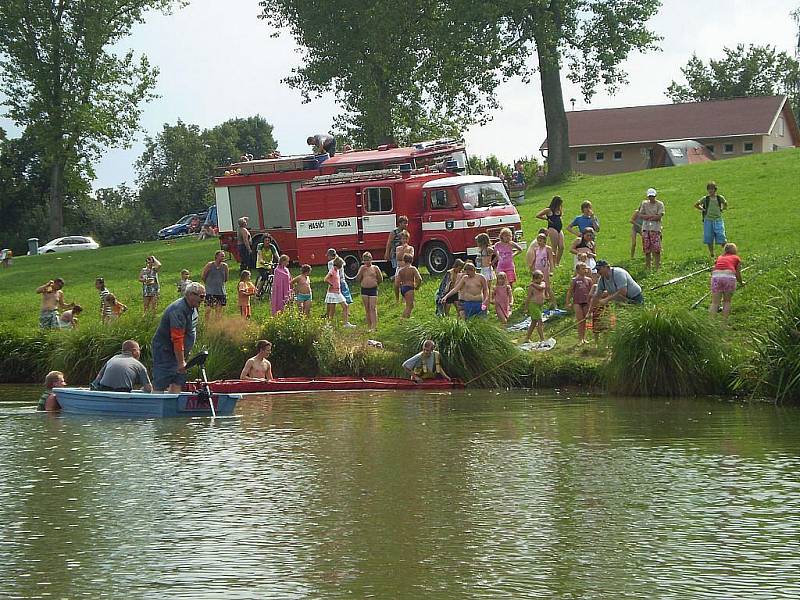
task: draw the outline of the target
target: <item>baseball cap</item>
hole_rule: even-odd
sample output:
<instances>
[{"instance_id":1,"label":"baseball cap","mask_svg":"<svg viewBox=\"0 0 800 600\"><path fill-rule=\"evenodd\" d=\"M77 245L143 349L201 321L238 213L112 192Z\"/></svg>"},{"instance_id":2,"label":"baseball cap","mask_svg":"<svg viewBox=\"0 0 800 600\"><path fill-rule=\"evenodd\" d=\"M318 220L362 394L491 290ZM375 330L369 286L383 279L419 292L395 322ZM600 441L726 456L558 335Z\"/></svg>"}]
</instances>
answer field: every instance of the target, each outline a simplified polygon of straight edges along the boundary
<instances>
[{"instance_id":1,"label":"baseball cap","mask_svg":"<svg viewBox=\"0 0 800 600\"><path fill-rule=\"evenodd\" d=\"M657 191L653 188L649 188L647 191L647 195L648 197L657 195Z\"/></svg>"},{"instance_id":2,"label":"baseball cap","mask_svg":"<svg viewBox=\"0 0 800 600\"><path fill-rule=\"evenodd\" d=\"M610 265L609 264L606 260L602 260L602 259L596 262L595 268L598 269L602 267L606 267Z\"/></svg>"}]
</instances>

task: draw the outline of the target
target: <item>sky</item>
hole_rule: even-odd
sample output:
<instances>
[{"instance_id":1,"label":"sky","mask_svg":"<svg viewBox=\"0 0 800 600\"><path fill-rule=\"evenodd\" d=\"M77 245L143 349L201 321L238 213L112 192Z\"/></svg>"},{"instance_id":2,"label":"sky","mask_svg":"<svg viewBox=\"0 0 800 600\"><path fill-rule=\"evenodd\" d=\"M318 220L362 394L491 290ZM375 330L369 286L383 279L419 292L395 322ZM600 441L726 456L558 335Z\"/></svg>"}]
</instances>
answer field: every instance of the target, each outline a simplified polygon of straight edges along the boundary
<instances>
[{"instance_id":1,"label":"sky","mask_svg":"<svg viewBox=\"0 0 800 600\"><path fill-rule=\"evenodd\" d=\"M122 184L135 185L134 163L142 152L144 135L156 135L166 123L173 124L179 119L206 129L232 118L259 114L274 126L274 136L283 155L307 153L306 137L315 133L328 131L339 108L330 94L303 105L300 93L280 82L301 59L289 34L271 37L272 30L256 18L260 11L257 0L192 0L188 6L167 16L151 12L146 23L136 28L122 46L143 53L161 70L156 90L160 97L142 108L141 133L130 149L109 149L96 166L94 189ZM584 102L578 88L564 81L564 97L567 110L573 97L575 110L668 103L665 91L672 80L681 80L680 69L695 52L703 60L722 57L722 47L739 44L770 44L793 54L798 29L788 14L800 5L800 0L663 0L659 13L650 22L650 28L663 37L659 52L632 54L624 64L630 81L612 96L600 88L589 104ZM493 153L506 163L524 155L541 158L538 149L546 135L539 81L535 77L529 85L513 79L503 84L496 92L500 105L487 125L471 127L465 135L469 154L485 156ZM0 118L0 125L13 136L20 133L9 120Z\"/></svg>"}]
</instances>

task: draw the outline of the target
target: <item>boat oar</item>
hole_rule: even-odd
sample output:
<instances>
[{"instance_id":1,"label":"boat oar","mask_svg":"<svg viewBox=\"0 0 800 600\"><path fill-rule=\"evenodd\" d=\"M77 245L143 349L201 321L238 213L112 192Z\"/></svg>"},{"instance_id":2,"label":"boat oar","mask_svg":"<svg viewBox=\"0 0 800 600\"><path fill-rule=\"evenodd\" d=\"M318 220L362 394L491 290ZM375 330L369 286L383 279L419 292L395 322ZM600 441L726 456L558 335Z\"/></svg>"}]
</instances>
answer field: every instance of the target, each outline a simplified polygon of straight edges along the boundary
<instances>
[{"instance_id":1,"label":"boat oar","mask_svg":"<svg viewBox=\"0 0 800 600\"><path fill-rule=\"evenodd\" d=\"M216 418L216 411L213 402L212 396L208 382L205 368L205 364L209 354L207 350L202 350L186 363L186 370L199 365L203 382L203 386L202 391L198 393L199 397L204 397L208 400L210 408L212 414L212 418Z\"/></svg>"},{"instance_id":2,"label":"boat oar","mask_svg":"<svg viewBox=\"0 0 800 600\"><path fill-rule=\"evenodd\" d=\"M713 267L708 265L707 267L685 275L675 277L663 283L651 287L648 291L653 291L673 284L707 271L711 270Z\"/></svg>"}]
</instances>

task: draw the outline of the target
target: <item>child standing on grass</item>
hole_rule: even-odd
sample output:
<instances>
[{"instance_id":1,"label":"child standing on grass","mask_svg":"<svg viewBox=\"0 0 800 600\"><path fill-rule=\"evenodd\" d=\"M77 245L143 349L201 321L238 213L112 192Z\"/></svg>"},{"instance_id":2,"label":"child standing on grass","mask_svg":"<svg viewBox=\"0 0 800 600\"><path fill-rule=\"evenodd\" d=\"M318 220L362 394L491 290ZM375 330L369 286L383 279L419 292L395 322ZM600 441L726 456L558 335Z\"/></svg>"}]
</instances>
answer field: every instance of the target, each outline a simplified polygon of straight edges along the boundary
<instances>
[{"instance_id":1,"label":"child standing on grass","mask_svg":"<svg viewBox=\"0 0 800 600\"><path fill-rule=\"evenodd\" d=\"M367 327L369 332L377 330L377 321L378 317L377 312L378 287L383 280L383 275L381 269L372 264L373 257L369 251L363 253L362 258L363 262L356 276L356 280L359 284L361 289L361 295L365 310Z\"/></svg>"},{"instance_id":2,"label":"child standing on grass","mask_svg":"<svg viewBox=\"0 0 800 600\"><path fill-rule=\"evenodd\" d=\"M37 407L37 411L43 411L54 412L61 409L58 403L53 389L66 386L65 378L63 373L59 371L51 371L46 375L45 382L46 389L40 397Z\"/></svg>"},{"instance_id":3,"label":"child standing on grass","mask_svg":"<svg viewBox=\"0 0 800 600\"><path fill-rule=\"evenodd\" d=\"M128 307L124 304L118 301L115 295L109 292L103 299L103 322L107 324L119 318L122 313L126 311Z\"/></svg>"},{"instance_id":4,"label":"child standing on grass","mask_svg":"<svg viewBox=\"0 0 800 600\"><path fill-rule=\"evenodd\" d=\"M240 315L245 319L251 319L251 311L250 298L256 291L255 286L251 281L251 272L248 270L243 270L240 274L240 281L238 285L238 303L240 311Z\"/></svg>"},{"instance_id":5,"label":"child standing on grass","mask_svg":"<svg viewBox=\"0 0 800 600\"><path fill-rule=\"evenodd\" d=\"M278 265L275 269L273 275L273 283L271 295L271 308L273 316L283 310L289 301L291 286L291 275L288 269L290 259L288 255L282 254L279 259Z\"/></svg>"},{"instance_id":6,"label":"child standing on grass","mask_svg":"<svg viewBox=\"0 0 800 600\"><path fill-rule=\"evenodd\" d=\"M513 302L513 291L507 275L504 271L497 272L497 283L492 294L492 302L495 306L495 311L501 323L506 324L511 313Z\"/></svg>"},{"instance_id":7,"label":"child standing on grass","mask_svg":"<svg viewBox=\"0 0 800 600\"><path fill-rule=\"evenodd\" d=\"M536 327L540 341L544 341L544 337L542 315L542 307L544 303L546 291L546 285L544 281L544 274L538 270L534 270L532 277L532 281L528 287L528 293L524 305L524 310L530 315L531 323L526 333L525 343L529 343L534 329Z\"/></svg>"},{"instance_id":8,"label":"child standing on grass","mask_svg":"<svg viewBox=\"0 0 800 600\"><path fill-rule=\"evenodd\" d=\"M332 323L335 317L335 311L337 304L342 306L343 318L343 322L347 324L345 315L345 311L347 304L345 299L341 292L340 270L344 263L340 256L336 256L331 262L331 267L324 280L328 284L328 288L325 300L327 320Z\"/></svg>"},{"instance_id":9,"label":"child standing on grass","mask_svg":"<svg viewBox=\"0 0 800 600\"><path fill-rule=\"evenodd\" d=\"M143 309L144 313L151 312L155 314L157 310L158 299L160 294L159 271L161 267L161 263L157 260L155 256L151 255L146 258L146 266L140 270L139 280L142 284L143 304Z\"/></svg>"},{"instance_id":10,"label":"child standing on grass","mask_svg":"<svg viewBox=\"0 0 800 600\"><path fill-rule=\"evenodd\" d=\"M345 303L342 308L343 312L344 327L351 328L356 326L349 322L349 307L353 301L345 275L344 270L344 262L342 258L342 265L338 268L339 276L340 292L345 300ZM334 259L338 257L337 251L332 248L327 251L328 263L328 271L332 268Z\"/></svg>"},{"instance_id":11,"label":"child standing on grass","mask_svg":"<svg viewBox=\"0 0 800 600\"><path fill-rule=\"evenodd\" d=\"M575 267L575 275L572 279L566 295L565 306L570 307L571 306L574 311L578 332L579 344L583 344L587 343L586 336L586 321L589 316L588 311L591 291L594 285L594 281L589 274L588 266L584 263L578 263Z\"/></svg>"},{"instance_id":12,"label":"child standing on grass","mask_svg":"<svg viewBox=\"0 0 800 600\"><path fill-rule=\"evenodd\" d=\"M415 291L421 284L421 276L417 268L413 266L413 256L407 253L402 260L402 266L396 275L394 284L395 290L395 298L399 301L401 295L405 303L405 308L401 317L406 319L410 317L414 307Z\"/></svg>"},{"instance_id":13,"label":"child standing on grass","mask_svg":"<svg viewBox=\"0 0 800 600\"><path fill-rule=\"evenodd\" d=\"M105 295L109 294L109 290L106 288L104 278L102 277L97 277L95 281L95 287L99 294L100 304L101 317L101 321L105 319L104 304Z\"/></svg>"},{"instance_id":14,"label":"child standing on grass","mask_svg":"<svg viewBox=\"0 0 800 600\"><path fill-rule=\"evenodd\" d=\"M540 231L537 235L536 241L527 252L526 258L529 262L528 266L531 273L539 270L543 275L543 280L547 288L546 295L550 302L552 308L556 308L556 301L551 285L551 274L555 267L555 255L552 248L547 243L548 238L546 232Z\"/></svg>"},{"instance_id":15,"label":"child standing on grass","mask_svg":"<svg viewBox=\"0 0 800 600\"><path fill-rule=\"evenodd\" d=\"M182 269L180 273L181 279L177 282L176 286L180 297L184 297L187 286L192 283L190 276L190 271L186 269Z\"/></svg>"},{"instance_id":16,"label":"child standing on grass","mask_svg":"<svg viewBox=\"0 0 800 600\"><path fill-rule=\"evenodd\" d=\"M395 275L404 267L403 258L406 254L410 254L413 261L414 253L415 253L414 248L410 243L410 233L406 230L399 232L399 238L400 242L395 251L396 266Z\"/></svg>"},{"instance_id":17,"label":"child standing on grass","mask_svg":"<svg viewBox=\"0 0 800 600\"><path fill-rule=\"evenodd\" d=\"M294 292L294 297L299 309L306 315L311 315L312 295L311 281L310 280L311 266L307 264L301 265L301 274L292 279L290 284Z\"/></svg>"},{"instance_id":18,"label":"child standing on grass","mask_svg":"<svg viewBox=\"0 0 800 600\"><path fill-rule=\"evenodd\" d=\"M491 291L493 282L495 278L494 267L498 261L498 257L489 237L486 233L481 233L475 236L475 240L478 247L478 254L476 258L476 266L479 272L486 280Z\"/></svg>"},{"instance_id":19,"label":"child standing on grass","mask_svg":"<svg viewBox=\"0 0 800 600\"><path fill-rule=\"evenodd\" d=\"M513 235L510 228L502 228L499 235L499 241L493 246L498 256L497 269L499 271L505 272L508 284L513 285L517 279L514 262L514 257L522 251L522 247L513 240Z\"/></svg>"}]
</instances>

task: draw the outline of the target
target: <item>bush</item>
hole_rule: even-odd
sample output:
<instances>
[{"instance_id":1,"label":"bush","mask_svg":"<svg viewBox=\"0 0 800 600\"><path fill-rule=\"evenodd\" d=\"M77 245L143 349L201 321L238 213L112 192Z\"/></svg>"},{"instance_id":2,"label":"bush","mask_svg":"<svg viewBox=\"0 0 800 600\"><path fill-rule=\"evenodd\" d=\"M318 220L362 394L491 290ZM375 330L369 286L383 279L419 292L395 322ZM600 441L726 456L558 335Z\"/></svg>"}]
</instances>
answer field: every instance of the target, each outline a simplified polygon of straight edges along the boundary
<instances>
[{"instance_id":1,"label":"bush","mask_svg":"<svg viewBox=\"0 0 800 600\"><path fill-rule=\"evenodd\" d=\"M333 355L332 335L324 320L316 317L308 317L298 312L295 305L275 315L266 319L261 328L260 337L269 341L274 345L270 360L273 365L273 375L278 376L313 376L324 372Z\"/></svg>"},{"instance_id":2,"label":"bush","mask_svg":"<svg viewBox=\"0 0 800 600\"><path fill-rule=\"evenodd\" d=\"M753 360L748 364L742 366L736 382L736 389L750 389L754 395L774 399L778 402L800 402L800 293L795 287L769 304L774 312L772 325L767 328L765 332L754 336L755 347Z\"/></svg>"},{"instance_id":3,"label":"bush","mask_svg":"<svg viewBox=\"0 0 800 600\"><path fill-rule=\"evenodd\" d=\"M485 319L458 320L452 317L445 317L418 321L407 321L403 326L404 357L412 356L420 351L423 342L428 339L433 340L441 354L443 368L452 377L484 387L509 387L518 384L525 371L525 360L506 333Z\"/></svg>"},{"instance_id":4,"label":"bush","mask_svg":"<svg viewBox=\"0 0 800 600\"><path fill-rule=\"evenodd\" d=\"M42 332L38 331L31 333L15 330L5 330L0 333L0 383L42 383L46 374L49 370L48 336Z\"/></svg>"},{"instance_id":5,"label":"bush","mask_svg":"<svg viewBox=\"0 0 800 600\"><path fill-rule=\"evenodd\" d=\"M345 347L337 347L328 367L328 372L332 375L355 376L361 377L372 376L390 377L403 376L403 371L401 366L402 360L395 352L387 350L368 347L363 343Z\"/></svg>"},{"instance_id":6,"label":"bush","mask_svg":"<svg viewBox=\"0 0 800 600\"><path fill-rule=\"evenodd\" d=\"M690 396L723 392L730 371L720 343L721 333L717 324L704 315L694 314L682 309L648 308L633 310L618 326L611 338L612 350L611 357L602 372L609 392L625 395L652 396Z\"/></svg>"}]
</instances>

